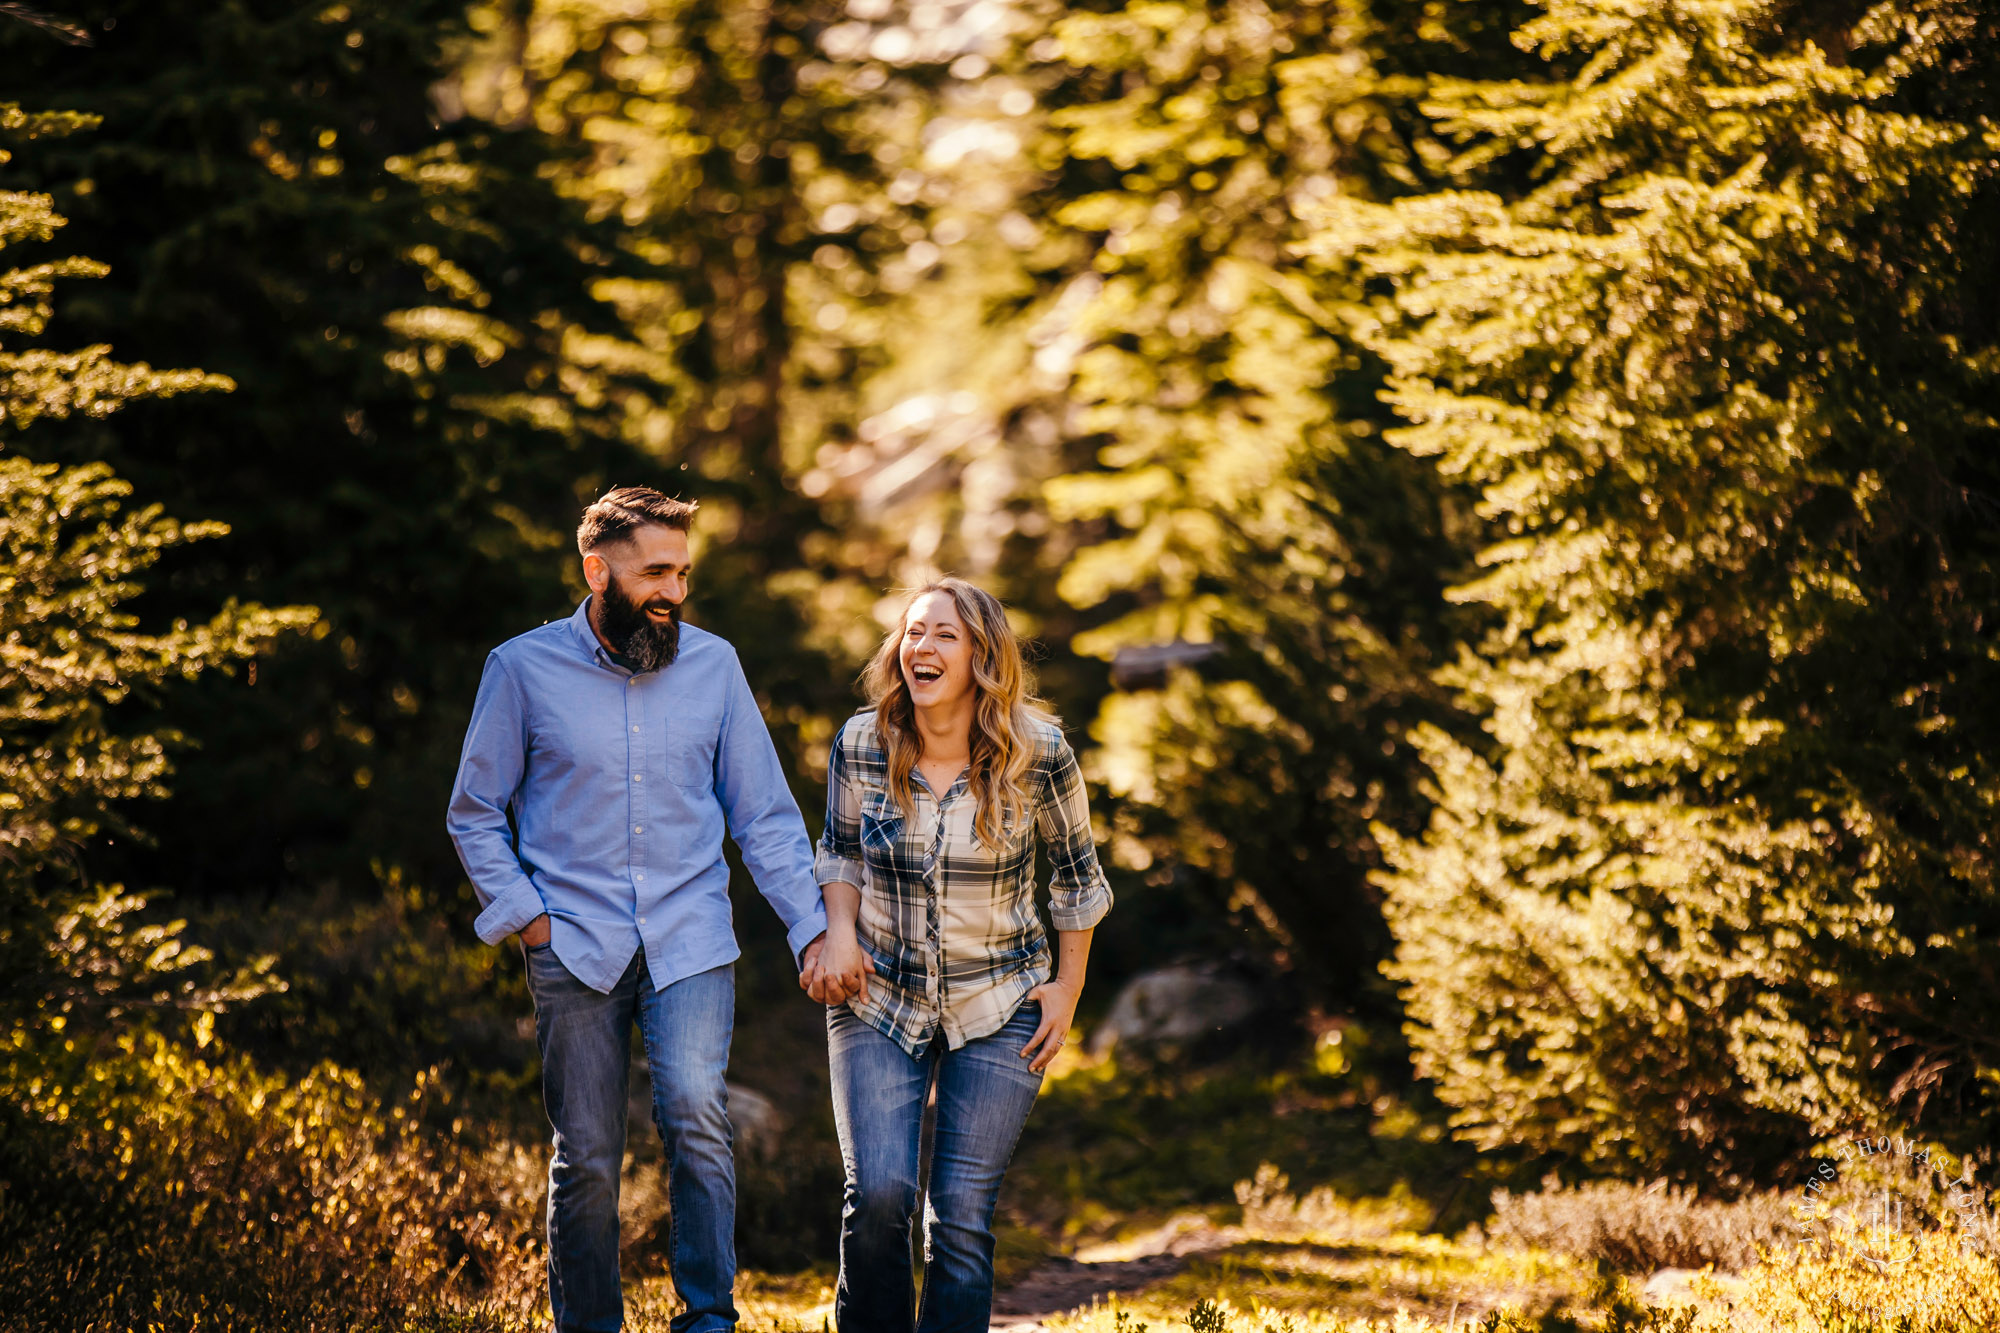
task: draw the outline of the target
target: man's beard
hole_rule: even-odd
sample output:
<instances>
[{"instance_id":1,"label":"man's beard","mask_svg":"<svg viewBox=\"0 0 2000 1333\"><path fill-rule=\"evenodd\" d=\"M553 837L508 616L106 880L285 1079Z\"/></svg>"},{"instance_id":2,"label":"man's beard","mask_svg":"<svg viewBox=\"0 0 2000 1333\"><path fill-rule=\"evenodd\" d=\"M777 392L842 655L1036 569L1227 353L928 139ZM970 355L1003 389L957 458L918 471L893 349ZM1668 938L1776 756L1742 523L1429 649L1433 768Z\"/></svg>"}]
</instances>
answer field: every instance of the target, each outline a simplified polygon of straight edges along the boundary
<instances>
[{"instance_id":1,"label":"man's beard","mask_svg":"<svg viewBox=\"0 0 2000 1333\"><path fill-rule=\"evenodd\" d=\"M602 595L600 631L615 650L630 661L636 674L656 670L672 665L678 654L681 608L660 597L643 606L630 598L614 575ZM648 614L647 606L670 609L670 618L665 624L654 621Z\"/></svg>"}]
</instances>

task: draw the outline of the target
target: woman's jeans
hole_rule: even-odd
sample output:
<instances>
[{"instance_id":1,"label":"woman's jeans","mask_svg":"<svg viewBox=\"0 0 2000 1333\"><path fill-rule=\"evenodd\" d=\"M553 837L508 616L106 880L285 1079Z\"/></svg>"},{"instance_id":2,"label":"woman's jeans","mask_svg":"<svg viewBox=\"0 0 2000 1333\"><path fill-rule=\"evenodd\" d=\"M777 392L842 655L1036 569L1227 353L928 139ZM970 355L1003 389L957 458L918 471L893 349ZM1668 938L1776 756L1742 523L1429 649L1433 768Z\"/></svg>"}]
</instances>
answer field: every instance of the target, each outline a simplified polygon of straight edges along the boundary
<instances>
[{"instance_id":1,"label":"woman's jeans","mask_svg":"<svg viewBox=\"0 0 2000 1333\"><path fill-rule=\"evenodd\" d=\"M535 1004L545 1106L554 1130L547 1220L549 1288L555 1327L563 1333L617 1333L624 1319L619 1267L619 1185L625 1145L631 1029L639 1024L651 1073L653 1117L667 1149L671 1211L669 1259L672 1279L686 1309L671 1321L672 1333L702 1333L733 1329L735 1178L724 1078L733 1026L734 966L725 965L655 990L640 952L608 996L574 978L546 944L527 951L527 976Z\"/></svg>"},{"instance_id":2,"label":"woman's jeans","mask_svg":"<svg viewBox=\"0 0 2000 1333\"><path fill-rule=\"evenodd\" d=\"M917 1059L841 1005L828 1010L829 1049L835 1116L846 1170L835 1322L844 1333L986 1333L991 1317L994 1242L991 1224L1001 1180L1043 1079L1019 1053L1037 1029L1040 1005L1029 1000L999 1031L952 1051L939 1039ZM933 1080L936 1087L936 1120L925 1213L925 1265L921 1304L913 1316L912 1223L917 1213L920 1140L925 1106Z\"/></svg>"}]
</instances>

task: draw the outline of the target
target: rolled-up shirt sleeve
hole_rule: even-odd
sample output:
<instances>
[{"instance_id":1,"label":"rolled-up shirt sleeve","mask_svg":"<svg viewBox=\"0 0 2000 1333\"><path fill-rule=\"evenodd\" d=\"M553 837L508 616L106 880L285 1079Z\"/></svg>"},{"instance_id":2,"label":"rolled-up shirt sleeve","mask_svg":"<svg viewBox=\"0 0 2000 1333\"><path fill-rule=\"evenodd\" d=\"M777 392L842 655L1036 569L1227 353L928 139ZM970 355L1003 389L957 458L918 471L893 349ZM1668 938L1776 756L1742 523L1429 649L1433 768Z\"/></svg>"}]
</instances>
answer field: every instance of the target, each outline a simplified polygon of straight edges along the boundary
<instances>
[{"instance_id":1,"label":"rolled-up shirt sleeve","mask_svg":"<svg viewBox=\"0 0 2000 1333\"><path fill-rule=\"evenodd\" d=\"M1059 932L1092 929L1110 910L1114 897L1097 855L1090 823L1087 796L1080 768L1068 742L1058 736L1047 764L1045 781L1036 812L1037 826L1051 866L1050 898L1052 923Z\"/></svg>"},{"instance_id":2,"label":"rolled-up shirt sleeve","mask_svg":"<svg viewBox=\"0 0 2000 1333\"><path fill-rule=\"evenodd\" d=\"M524 928L545 911L544 901L519 859L508 809L520 786L526 769L526 714L520 688L497 653L488 657L476 698L447 815L447 829L482 909L473 926L480 940L493 945Z\"/></svg>"},{"instance_id":3,"label":"rolled-up shirt sleeve","mask_svg":"<svg viewBox=\"0 0 2000 1333\"><path fill-rule=\"evenodd\" d=\"M821 886L842 881L859 889L863 884L862 853L859 838L860 803L849 769L850 761L847 752L848 728L853 725L851 718L834 739L829 756L826 819L815 857L815 876Z\"/></svg>"}]
</instances>

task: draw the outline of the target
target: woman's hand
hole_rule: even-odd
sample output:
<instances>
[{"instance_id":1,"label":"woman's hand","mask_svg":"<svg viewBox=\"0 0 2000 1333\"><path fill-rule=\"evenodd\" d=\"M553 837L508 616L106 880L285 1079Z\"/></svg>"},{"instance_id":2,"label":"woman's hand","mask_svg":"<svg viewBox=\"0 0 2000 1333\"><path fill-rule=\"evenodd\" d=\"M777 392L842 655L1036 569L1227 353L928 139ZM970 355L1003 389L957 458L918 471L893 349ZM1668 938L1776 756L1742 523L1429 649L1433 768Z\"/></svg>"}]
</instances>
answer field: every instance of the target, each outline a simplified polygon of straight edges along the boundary
<instances>
[{"instance_id":1,"label":"woman's hand","mask_svg":"<svg viewBox=\"0 0 2000 1333\"><path fill-rule=\"evenodd\" d=\"M1040 1025L1020 1054L1031 1059L1030 1070L1039 1074L1045 1070L1065 1044L1080 996L1081 986L1057 979L1042 984L1029 991L1025 999L1039 1002L1041 1008Z\"/></svg>"},{"instance_id":2,"label":"woman's hand","mask_svg":"<svg viewBox=\"0 0 2000 1333\"><path fill-rule=\"evenodd\" d=\"M819 957L816 974L806 989L814 1000L832 1006L867 998L867 977L875 972L874 964L852 930L830 929Z\"/></svg>"}]
</instances>

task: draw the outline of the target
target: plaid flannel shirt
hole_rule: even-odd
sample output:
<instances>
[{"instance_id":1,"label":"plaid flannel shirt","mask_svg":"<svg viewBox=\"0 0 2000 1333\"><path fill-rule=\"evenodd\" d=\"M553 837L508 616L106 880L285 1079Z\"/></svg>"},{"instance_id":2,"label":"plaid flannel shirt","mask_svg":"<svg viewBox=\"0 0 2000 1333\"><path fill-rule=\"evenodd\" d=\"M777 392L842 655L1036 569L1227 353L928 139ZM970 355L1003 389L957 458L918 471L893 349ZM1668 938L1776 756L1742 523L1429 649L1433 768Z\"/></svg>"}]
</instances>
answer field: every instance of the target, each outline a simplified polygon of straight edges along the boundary
<instances>
[{"instance_id":1,"label":"plaid flannel shirt","mask_svg":"<svg viewBox=\"0 0 2000 1333\"><path fill-rule=\"evenodd\" d=\"M963 772L939 799L918 772L912 774L912 809L906 817L887 790L888 760L872 710L850 717L835 740L830 754L827 819L817 850L816 877L822 885L843 881L861 890L857 937L877 968L866 1001L852 1004L853 1012L916 1057L940 1030L952 1050L1002 1028L1029 991L1052 976L1049 944L1034 903L1035 834L1038 830L1052 867L1051 918L1059 931L1094 927L1110 909L1113 895L1096 856L1082 777L1072 750L1058 727L1039 723L1023 739L1035 752L1024 782L1029 815L1008 829L997 854L974 836L976 805Z\"/></svg>"}]
</instances>

